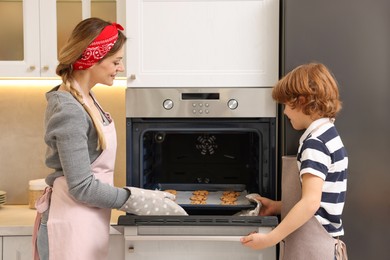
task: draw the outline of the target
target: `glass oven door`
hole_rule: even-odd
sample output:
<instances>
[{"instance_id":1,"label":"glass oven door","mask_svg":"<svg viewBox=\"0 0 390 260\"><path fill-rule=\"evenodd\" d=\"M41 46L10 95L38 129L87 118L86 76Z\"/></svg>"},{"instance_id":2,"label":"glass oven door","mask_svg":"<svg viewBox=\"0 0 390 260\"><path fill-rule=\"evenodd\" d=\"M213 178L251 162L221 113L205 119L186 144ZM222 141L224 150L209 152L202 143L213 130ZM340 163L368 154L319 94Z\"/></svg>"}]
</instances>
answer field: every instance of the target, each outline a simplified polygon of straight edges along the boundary
<instances>
[{"instance_id":1,"label":"glass oven door","mask_svg":"<svg viewBox=\"0 0 390 260\"><path fill-rule=\"evenodd\" d=\"M243 195L251 193L257 193L274 199L276 194L275 147L275 118L247 119L224 119L131 119L127 119L127 185L144 188L165 190L172 189L184 191L199 190L217 191L228 190L235 190L244 191Z\"/></svg>"}]
</instances>

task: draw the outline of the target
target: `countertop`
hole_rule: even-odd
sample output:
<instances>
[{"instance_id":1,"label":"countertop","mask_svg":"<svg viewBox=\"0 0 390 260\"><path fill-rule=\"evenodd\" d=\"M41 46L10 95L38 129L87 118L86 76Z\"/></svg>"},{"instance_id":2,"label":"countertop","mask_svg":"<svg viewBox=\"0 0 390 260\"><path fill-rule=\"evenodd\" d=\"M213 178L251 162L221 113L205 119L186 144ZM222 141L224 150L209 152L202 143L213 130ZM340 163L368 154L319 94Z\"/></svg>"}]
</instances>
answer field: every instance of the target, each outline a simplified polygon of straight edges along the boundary
<instances>
[{"instance_id":1,"label":"countertop","mask_svg":"<svg viewBox=\"0 0 390 260\"><path fill-rule=\"evenodd\" d=\"M36 210L30 209L28 205L2 205L0 208L0 236L13 236L32 235L33 227L35 219L36 214ZM125 212L120 211L116 210L112 210L111 219L111 225L116 225L119 215L125 215ZM110 234L120 234L119 231L111 226L110 230Z\"/></svg>"}]
</instances>

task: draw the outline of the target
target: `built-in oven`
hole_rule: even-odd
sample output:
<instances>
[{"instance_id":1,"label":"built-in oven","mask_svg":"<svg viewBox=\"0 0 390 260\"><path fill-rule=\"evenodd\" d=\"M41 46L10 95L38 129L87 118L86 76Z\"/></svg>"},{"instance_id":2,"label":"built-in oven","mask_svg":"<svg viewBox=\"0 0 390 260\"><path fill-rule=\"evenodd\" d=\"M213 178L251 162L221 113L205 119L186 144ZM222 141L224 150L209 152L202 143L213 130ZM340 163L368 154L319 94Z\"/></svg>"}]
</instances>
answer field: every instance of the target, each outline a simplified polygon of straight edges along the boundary
<instances>
[{"instance_id":1,"label":"built-in oven","mask_svg":"<svg viewBox=\"0 0 390 260\"><path fill-rule=\"evenodd\" d=\"M176 202L186 210L189 216L137 216L128 214L119 218L118 225L125 226L126 247L130 250L132 259L138 255L139 259L149 259L147 255L153 256L149 248L145 253L142 248L158 244L159 255L164 244L174 241L183 243L183 249L191 246L201 252L211 254L208 258L188 258L185 250L176 250L174 255L169 249L170 259L226 259L229 254L237 259L275 259L275 248L254 253L240 245L238 238L251 232L269 232L277 223L277 217L241 216L243 212L254 209L257 204L247 199L248 194L256 193L275 199L277 194L276 153L276 106L271 97L271 88L127 88L126 93L126 160L127 166L126 185L148 189L174 190L176 194ZM191 196L197 191L207 191L207 199L201 203L194 203ZM225 203L222 198L224 193L235 192L237 197L230 203ZM210 242L216 246L211 245L204 247ZM245 258L237 258L238 254ZM271 257L260 258L266 255Z\"/></svg>"}]
</instances>

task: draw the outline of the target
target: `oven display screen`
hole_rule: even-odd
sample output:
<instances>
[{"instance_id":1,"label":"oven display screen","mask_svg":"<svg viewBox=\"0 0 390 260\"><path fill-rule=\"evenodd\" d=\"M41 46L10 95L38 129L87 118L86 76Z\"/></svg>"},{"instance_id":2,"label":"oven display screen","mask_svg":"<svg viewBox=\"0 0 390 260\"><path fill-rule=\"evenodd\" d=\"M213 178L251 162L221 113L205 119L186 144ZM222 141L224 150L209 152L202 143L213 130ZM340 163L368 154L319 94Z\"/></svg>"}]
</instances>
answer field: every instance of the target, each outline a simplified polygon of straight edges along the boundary
<instances>
[{"instance_id":1,"label":"oven display screen","mask_svg":"<svg viewBox=\"0 0 390 260\"><path fill-rule=\"evenodd\" d=\"M220 96L220 94L218 93L182 93L182 100L219 100Z\"/></svg>"}]
</instances>

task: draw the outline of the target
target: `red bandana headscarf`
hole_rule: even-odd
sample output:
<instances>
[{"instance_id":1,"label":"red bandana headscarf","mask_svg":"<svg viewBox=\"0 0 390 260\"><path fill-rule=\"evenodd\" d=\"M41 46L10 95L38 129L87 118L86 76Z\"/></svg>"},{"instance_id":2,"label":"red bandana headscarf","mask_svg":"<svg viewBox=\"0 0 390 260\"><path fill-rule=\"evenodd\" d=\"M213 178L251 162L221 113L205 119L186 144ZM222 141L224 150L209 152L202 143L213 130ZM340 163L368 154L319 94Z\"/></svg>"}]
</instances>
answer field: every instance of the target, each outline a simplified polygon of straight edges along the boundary
<instances>
[{"instance_id":1,"label":"red bandana headscarf","mask_svg":"<svg viewBox=\"0 0 390 260\"><path fill-rule=\"evenodd\" d=\"M118 30L125 30L121 25L116 23L112 23L112 24L105 27L102 31L86 49L83 53L81 58L73 64L73 70L83 70L87 69L102 59L111 49L114 45L117 40L118 36Z\"/></svg>"}]
</instances>

